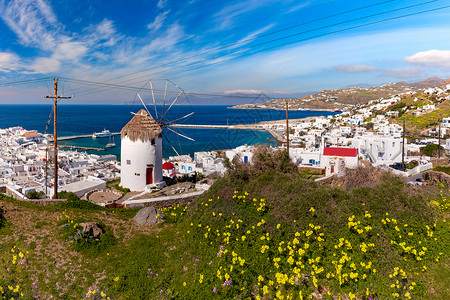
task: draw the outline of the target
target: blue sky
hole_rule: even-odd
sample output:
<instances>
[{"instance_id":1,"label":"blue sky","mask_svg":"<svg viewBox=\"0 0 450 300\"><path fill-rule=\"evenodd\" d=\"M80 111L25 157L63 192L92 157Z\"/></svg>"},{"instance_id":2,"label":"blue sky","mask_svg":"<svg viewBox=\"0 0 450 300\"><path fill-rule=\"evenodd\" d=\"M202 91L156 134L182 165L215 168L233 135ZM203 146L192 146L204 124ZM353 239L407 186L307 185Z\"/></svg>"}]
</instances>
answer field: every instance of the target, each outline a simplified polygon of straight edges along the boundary
<instances>
[{"instance_id":1,"label":"blue sky","mask_svg":"<svg viewBox=\"0 0 450 300\"><path fill-rule=\"evenodd\" d=\"M248 94L263 91L273 97L294 96L304 92L348 87L354 85L377 85L389 82L421 80L433 76L448 78L450 73L450 7L407 17L402 16L440 8L450 4L448 1L419 1L387 0L371 1L314 0L300 1L284 0L280 1L260 0L236 1L200 0L180 1L168 0L150 1L130 0L126 1L110 0L83 1L65 0L0 0L0 83L54 76L75 79L142 87L148 79L168 78L187 91L202 93ZM136 91L101 89L64 80L64 92L76 94L76 103L123 103L132 101ZM10 87L0 87L0 103L43 103L42 96L49 93L46 82Z\"/></svg>"}]
</instances>

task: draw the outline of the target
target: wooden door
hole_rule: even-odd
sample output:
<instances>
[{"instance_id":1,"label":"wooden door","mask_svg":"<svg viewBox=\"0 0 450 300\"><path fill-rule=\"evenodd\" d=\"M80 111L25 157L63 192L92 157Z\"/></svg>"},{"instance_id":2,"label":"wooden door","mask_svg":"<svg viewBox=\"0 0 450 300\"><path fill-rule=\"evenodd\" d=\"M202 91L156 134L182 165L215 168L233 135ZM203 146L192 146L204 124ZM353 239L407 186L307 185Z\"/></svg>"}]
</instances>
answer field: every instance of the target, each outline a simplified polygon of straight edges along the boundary
<instances>
[{"instance_id":1,"label":"wooden door","mask_svg":"<svg viewBox=\"0 0 450 300\"><path fill-rule=\"evenodd\" d=\"M153 168L148 167L146 170L146 184L153 184Z\"/></svg>"}]
</instances>

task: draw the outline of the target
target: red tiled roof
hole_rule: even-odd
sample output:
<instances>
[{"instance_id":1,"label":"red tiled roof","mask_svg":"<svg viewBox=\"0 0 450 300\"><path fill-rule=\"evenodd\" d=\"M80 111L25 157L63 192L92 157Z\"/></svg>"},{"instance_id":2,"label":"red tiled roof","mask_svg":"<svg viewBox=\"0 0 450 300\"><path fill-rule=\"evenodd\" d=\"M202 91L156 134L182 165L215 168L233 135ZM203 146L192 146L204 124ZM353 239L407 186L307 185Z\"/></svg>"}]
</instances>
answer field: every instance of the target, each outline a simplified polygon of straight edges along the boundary
<instances>
[{"instance_id":1,"label":"red tiled roof","mask_svg":"<svg viewBox=\"0 0 450 300\"><path fill-rule=\"evenodd\" d=\"M165 162L167 163L164 163L162 167L163 167L164 170L170 170L174 169L174 165L170 162Z\"/></svg>"},{"instance_id":2,"label":"red tiled roof","mask_svg":"<svg viewBox=\"0 0 450 300\"><path fill-rule=\"evenodd\" d=\"M41 135L36 133L30 132L28 132L26 133L21 136L26 137L39 136Z\"/></svg>"},{"instance_id":3,"label":"red tiled roof","mask_svg":"<svg viewBox=\"0 0 450 300\"><path fill-rule=\"evenodd\" d=\"M332 156L351 157L356 157L358 154L358 149L356 148L347 148L329 147L325 147L324 150L323 155Z\"/></svg>"}]
</instances>

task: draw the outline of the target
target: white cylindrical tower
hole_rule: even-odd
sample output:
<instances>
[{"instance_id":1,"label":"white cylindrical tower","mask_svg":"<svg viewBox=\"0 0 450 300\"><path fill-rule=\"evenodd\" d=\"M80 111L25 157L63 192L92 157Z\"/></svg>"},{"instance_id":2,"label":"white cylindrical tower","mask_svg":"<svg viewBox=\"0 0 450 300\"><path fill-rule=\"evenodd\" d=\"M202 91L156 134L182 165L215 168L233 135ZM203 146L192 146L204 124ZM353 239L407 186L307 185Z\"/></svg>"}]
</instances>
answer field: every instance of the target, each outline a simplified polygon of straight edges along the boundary
<instances>
[{"instance_id":1,"label":"white cylindrical tower","mask_svg":"<svg viewBox=\"0 0 450 300\"><path fill-rule=\"evenodd\" d=\"M147 185L162 182L162 131L160 127L145 109L141 109L124 127L121 131L121 186L128 188L132 191L143 191Z\"/></svg>"}]
</instances>

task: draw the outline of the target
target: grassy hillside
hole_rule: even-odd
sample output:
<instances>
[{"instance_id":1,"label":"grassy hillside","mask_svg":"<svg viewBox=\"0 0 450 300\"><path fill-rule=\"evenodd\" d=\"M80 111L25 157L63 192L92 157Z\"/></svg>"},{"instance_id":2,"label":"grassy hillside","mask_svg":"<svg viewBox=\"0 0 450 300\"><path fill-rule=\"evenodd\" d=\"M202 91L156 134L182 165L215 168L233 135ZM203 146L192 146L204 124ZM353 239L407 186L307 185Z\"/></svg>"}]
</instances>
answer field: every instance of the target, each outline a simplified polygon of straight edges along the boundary
<instances>
[{"instance_id":1,"label":"grassy hillside","mask_svg":"<svg viewBox=\"0 0 450 300\"><path fill-rule=\"evenodd\" d=\"M427 129L436 128L443 118L450 116L450 100L446 100L444 96L440 97L433 95L429 95L421 93L403 96L401 100L394 105L385 110L387 111L399 111L399 117L396 121L400 124L406 121L407 131L418 135L425 134ZM432 104L436 105L436 109L432 111L426 111L417 116L416 112L426 104Z\"/></svg>"},{"instance_id":2,"label":"grassy hillside","mask_svg":"<svg viewBox=\"0 0 450 300\"><path fill-rule=\"evenodd\" d=\"M47 299L51 296L61 299L101 298L120 299L299 299L306 298L339 299L450 299L450 238L448 190L427 187L425 191L406 185L402 180L384 172L371 181L353 180L368 174L369 170L357 170L331 183L320 185L308 179L308 175L298 174L282 154L259 153L254 166L235 164L227 176L214 184L212 188L189 206L165 209L166 222L157 226L143 227L134 224L130 217L137 211L114 211L96 210L92 207L70 208L77 205L43 208L5 198L0 202L5 206L7 223L0 231L0 257L1 261L0 286L5 298L18 297ZM75 241L73 237L79 221L100 221L108 234L98 242Z\"/></svg>"}]
</instances>

